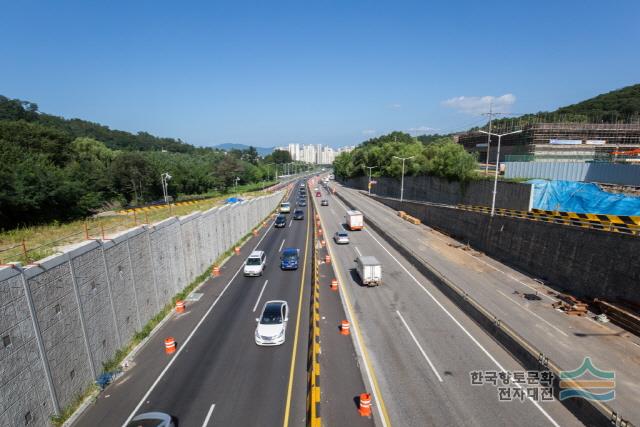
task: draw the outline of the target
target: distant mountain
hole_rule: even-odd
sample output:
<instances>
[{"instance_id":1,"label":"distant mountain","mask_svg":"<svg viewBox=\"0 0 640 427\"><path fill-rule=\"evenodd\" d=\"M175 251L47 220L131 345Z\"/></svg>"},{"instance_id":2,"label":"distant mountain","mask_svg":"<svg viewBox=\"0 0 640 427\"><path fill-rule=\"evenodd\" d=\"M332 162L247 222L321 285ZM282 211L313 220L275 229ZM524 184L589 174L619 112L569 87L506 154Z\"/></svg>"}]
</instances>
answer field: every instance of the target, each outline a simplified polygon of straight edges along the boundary
<instances>
[{"instance_id":1,"label":"distant mountain","mask_svg":"<svg viewBox=\"0 0 640 427\"><path fill-rule=\"evenodd\" d=\"M241 150L245 150L249 148L249 145L232 143L222 143L224 144L219 144L212 147L214 148L227 151L234 149ZM260 147L254 146L259 154L261 156L265 156L272 153L275 147Z\"/></svg>"}]
</instances>

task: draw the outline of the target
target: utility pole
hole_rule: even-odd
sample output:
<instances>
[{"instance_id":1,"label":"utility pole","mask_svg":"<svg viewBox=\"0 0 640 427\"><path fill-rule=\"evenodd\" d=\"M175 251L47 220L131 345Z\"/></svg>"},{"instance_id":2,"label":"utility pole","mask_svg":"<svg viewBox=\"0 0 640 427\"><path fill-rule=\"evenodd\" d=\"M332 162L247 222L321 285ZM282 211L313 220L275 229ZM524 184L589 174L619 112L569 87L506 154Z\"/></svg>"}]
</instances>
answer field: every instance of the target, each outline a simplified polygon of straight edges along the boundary
<instances>
[{"instance_id":1,"label":"utility pole","mask_svg":"<svg viewBox=\"0 0 640 427\"><path fill-rule=\"evenodd\" d=\"M371 176L372 170L373 168L377 168L377 166L364 166L364 167L369 169L369 173L368 188L368 194L371 195Z\"/></svg>"},{"instance_id":2,"label":"utility pole","mask_svg":"<svg viewBox=\"0 0 640 427\"><path fill-rule=\"evenodd\" d=\"M489 161L490 149L492 130L492 120L493 116L505 114L506 113L498 112L493 112L492 107L492 100L490 103L489 113L484 113L481 115L488 115L489 117L489 127L488 131L487 150L487 154L485 168L485 175L488 175L488 167Z\"/></svg>"},{"instance_id":3,"label":"utility pole","mask_svg":"<svg viewBox=\"0 0 640 427\"><path fill-rule=\"evenodd\" d=\"M161 181L163 192L163 196L165 204L169 203L168 202L168 182L166 182L172 178L172 177L168 172L164 172L166 173L161 174Z\"/></svg>"},{"instance_id":4,"label":"utility pole","mask_svg":"<svg viewBox=\"0 0 640 427\"><path fill-rule=\"evenodd\" d=\"M503 134L489 134L483 130L479 132L487 134L490 136L497 136L498 138L497 157L496 162L496 166L494 178L494 185L492 197L491 213L490 214L492 218L495 214L495 205L497 189L497 184L499 169L499 159L501 143L501 139L503 136L520 133L523 131L520 130L516 131Z\"/></svg>"},{"instance_id":5,"label":"utility pole","mask_svg":"<svg viewBox=\"0 0 640 427\"><path fill-rule=\"evenodd\" d=\"M403 158L396 156L392 157L397 159L402 160L402 170L401 185L401 189L400 202L403 202L403 189L404 179L405 165L405 161L413 158L416 156L406 157L408 158Z\"/></svg>"}]
</instances>

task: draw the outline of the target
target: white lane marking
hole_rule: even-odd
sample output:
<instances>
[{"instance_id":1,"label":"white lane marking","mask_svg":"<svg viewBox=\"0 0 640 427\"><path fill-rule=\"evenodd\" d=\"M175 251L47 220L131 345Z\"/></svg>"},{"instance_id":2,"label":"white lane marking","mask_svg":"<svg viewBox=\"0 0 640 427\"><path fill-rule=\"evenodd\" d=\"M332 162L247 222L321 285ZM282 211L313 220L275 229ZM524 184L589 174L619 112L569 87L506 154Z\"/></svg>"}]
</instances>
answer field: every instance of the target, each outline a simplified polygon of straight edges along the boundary
<instances>
[{"instance_id":1,"label":"white lane marking","mask_svg":"<svg viewBox=\"0 0 640 427\"><path fill-rule=\"evenodd\" d=\"M240 272L244 269L244 264L241 265L231 279L225 286L222 291L215 300L182 344L178 346L178 350L150 387L126 420L121 427L126 427L131 420L159 383L177 359L201 325L202 325L210 313ZM265 233L261 238L253 249L254 251L259 246L272 228L270 225Z\"/></svg>"},{"instance_id":2,"label":"white lane marking","mask_svg":"<svg viewBox=\"0 0 640 427\"><path fill-rule=\"evenodd\" d=\"M360 251L357 246L354 246L355 251L357 252L358 256L362 256L361 252Z\"/></svg>"},{"instance_id":3,"label":"white lane marking","mask_svg":"<svg viewBox=\"0 0 640 427\"><path fill-rule=\"evenodd\" d=\"M206 427L208 424L210 420L212 414L215 407L215 404L212 404L210 408L202 425L202 427Z\"/></svg>"},{"instance_id":4,"label":"white lane marking","mask_svg":"<svg viewBox=\"0 0 640 427\"><path fill-rule=\"evenodd\" d=\"M437 371L435 367L420 344L401 313L397 309L396 312L415 343L425 359L440 382L443 382L443 380Z\"/></svg>"},{"instance_id":5,"label":"white lane marking","mask_svg":"<svg viewBox=\"0 0 640 427\"><path fill-rule=\"evenodd\" d=\"M337 215L335 211L334 211L332 207L330 210L331 211L333 215Z\"/></svg>"},{"instance_id":6,"label":"white lane marking","mask_svg":"<svg viewBox=\"0 0 640 427\"><path fill-rule=\"evenodd\" d=\"M477 340L446 308L409 272L378 240L366 228L365 230L383 249L413 280L451 319L481 350L501 371L506 373L506 370ZM526 398L531 401L536 408L556 427L560 427L558 423L534 400L529 396ZM522 388L520 384L516 383L517 388Z\"/></svg>"},{"instance_id":7,"label":"white lane marking","mask_svg":"<svg viewBox=\"0 0 640 427\"><path fill-rule=\"evenodd\" d=\"M289 227L291 227L293 222L293 218L291 221L290 219Z\"/></svg>"},{"instance_id":8,"label":"white lane marking","mask_svg":"<svg viewBox=\"0 0 640 427\"><path fill-rule=\"evenodd\" d=\"M257 300L254 306L252 311L255 312L262 296L265 289L269 281L268 278L263 285Z\"/></svg>"},{"instance_id":9,"label":"white lane marking","mask_svg":"<svg viewBox=\"0 0 640 427\"><path fill-rule=\"evenodd\" d=\"M506 298L510 300L517 305L534 316L550 326L555 329L563 335L567 337L568 337L568 334L567 334L563 331L534 312L527 307L518 303L518 302L509 296L498 289L495 289Z\"/></svg>"},{"instance_id":10,"label":"white lane marking","mask_svg":"<svg viewBox=\"0 0 640 427\"><path fill-rule=\"evenodd\" d=\"M283 246L285 242L285 240L284 238L279 248L279 252L282 251Z\"/></svg>"}]
</instances>

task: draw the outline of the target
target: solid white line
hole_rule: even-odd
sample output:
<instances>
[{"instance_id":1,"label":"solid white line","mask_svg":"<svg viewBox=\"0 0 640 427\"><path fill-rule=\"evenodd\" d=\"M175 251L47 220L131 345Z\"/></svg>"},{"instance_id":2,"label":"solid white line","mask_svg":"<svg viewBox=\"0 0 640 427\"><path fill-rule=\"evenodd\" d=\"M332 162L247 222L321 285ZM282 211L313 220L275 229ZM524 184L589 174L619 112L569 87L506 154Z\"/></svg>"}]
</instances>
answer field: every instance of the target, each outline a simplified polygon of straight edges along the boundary
<instances>
[{"instance_id":1,"label":"solid white line","mask_svg":"<svg viewBox=\"0 0 640 427\"><path fill-rule=\"evenodd\" d=\"M282 251L283 246L285 242L285 240L284 238L279 248L279 252Z\"/></svg>"},{"instance_id":2,"label":"solid white line","mask_svg":"<svg viewBox=\"0 0 640 427\"><path fill-rule=\"evenodd\" d=\"M195 333L205 320L237 276L244 268L244 264L241 265L233 276L200 320L182 344L178 346L178 349L174 356L172 357L167 365L162 371L123 424L122 427L126 427L136 413L147 399L158 384L171 367L181 353L187 345ZM267 230L255 246L253 250L257 248L272 228L270 225Z\"/></svg>"},{"instance_id":3,"label":"solid white line","mask_svg":"<svg viewBox=\"0 0 640 427\"><path fill-rule=\"evenodd\" d=\"M212 404L202 425L202 427L206 427L208 424L210 420L212 414L215 407L215 404Z\"/></svg>"},{"instance_id":4,"label":"solid white line","mask_svg":"<svg viewBox=\"0 0 640 427\"><path fill-rule=\"evenodd\" d=\"M440 382L443 382L443 380L437 371L435 367L420 344L412 331L402 315L397 309L396 312L415 343L425 359Z\"/></svg>"},{"instance_id":5,"label":"solid white line","mask_svg":"<svg viewBox=\"0 0 640 427\"><path fill-rule=\"evenodd\" d=\"M555 329L559 332L566 337L568 337L568 334L567 334L563 331L554 325L535 313L527 307L520 304L515 300L502 292L498 289L495 290L510 300L521 308L528 312L550 326Z\"/></svg>"},{"instance_id":6,"label":"solid white line","mask_svg":"<svg viewBox=\"0 0 640 427\"><path fill-rule=\"evenodd\" d=\"M293 222L293 219L291 220L290 221L289 227L291 227Z\"/></svg>"},{"instance_id":7,"label":"solid white line","mask_svg":"<svg viewBox=\"0 0 640 427\"><path fill-rule=\"evenodd\" d=\"M252 311L255 312L258 305L265 289L268 283L268 278L263 285L257 300L254 306Z\"/></svg>"},{"instance_id":8,"label":"solid white line","mask_svg":"<svg viewBox=\"0 0 640 427\"><path fill-rule=\"evenodd\" d=\"M507 372L502 366L477 340L431 293L389 252L369 231L368 229L364 229L383 249L413 280L451 319L482 351L502 372ZM527 396L527 397L539 410L554 426L559 427L555 420L534 400ZM515 383L517 387L521 388L520 384Z\"/></svg>"},{"instance_id":9,"label":"solid white line","mask_svg":"<svg viewBox=\"0 0 640 427\"><path fill-rule=\"evenodd\" d=\"M358 256L362 256L361 252L360 251L357 246L354 246L355 251L357 252Z\"/></svg>"}]
</instances>

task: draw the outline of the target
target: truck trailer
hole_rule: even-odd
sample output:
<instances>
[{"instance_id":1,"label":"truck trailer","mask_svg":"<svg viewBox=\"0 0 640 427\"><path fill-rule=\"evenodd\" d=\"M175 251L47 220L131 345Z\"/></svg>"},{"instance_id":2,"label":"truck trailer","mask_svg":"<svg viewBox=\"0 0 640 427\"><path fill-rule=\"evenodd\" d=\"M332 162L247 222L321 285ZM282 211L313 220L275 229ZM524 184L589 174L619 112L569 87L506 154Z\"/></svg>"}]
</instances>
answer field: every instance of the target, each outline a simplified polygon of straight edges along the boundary
<instances>
[{"instance_id":1,"label":"truck trailer","mask_svg":"<svg viewBox=\"0 0 640 427\"><path fill-rule=\"evenodd\" d=\"M360 230L363 228L364 224L363 214L359 211L355 210L348 210L345 216L345 220L347 227L351 230Z\"/></svg>"}]
</instances>

